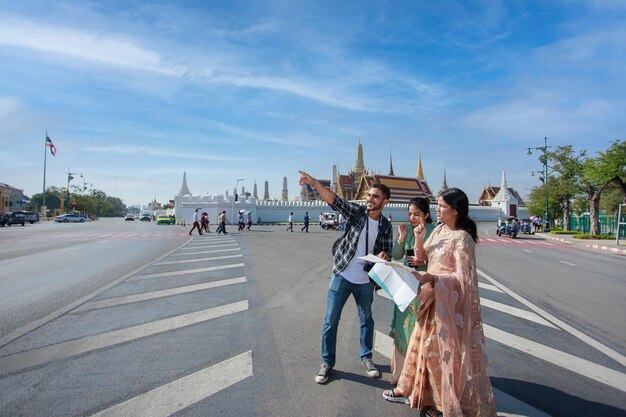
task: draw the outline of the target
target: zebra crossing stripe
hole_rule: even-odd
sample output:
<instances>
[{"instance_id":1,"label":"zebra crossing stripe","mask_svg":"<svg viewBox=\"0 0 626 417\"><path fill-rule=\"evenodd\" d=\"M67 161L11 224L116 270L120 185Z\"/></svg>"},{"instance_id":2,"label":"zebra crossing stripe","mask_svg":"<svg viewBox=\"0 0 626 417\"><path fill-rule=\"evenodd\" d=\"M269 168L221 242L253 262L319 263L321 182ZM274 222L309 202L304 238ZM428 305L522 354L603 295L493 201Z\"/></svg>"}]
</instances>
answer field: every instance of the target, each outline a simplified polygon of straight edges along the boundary
<instances>
[{"instance_id":1,"label":"zebra crossing stripe","mask_svg":"<svg viewBox=\"0 0 626 417\"><path fill-rule=\"evenodd\" d=\"M245 283L247 279L246 277L235 278L222 280L199 284L186 286L170 289L117 297L100 300L96 300L85 304L72 311L79 312L127 304L136 302L145 301L171 296L183 294L230 285Z\"/></svg>"},{"instance_id":2,"label":"zebra crossing stripe","mask_svg":"<svg viewBox=\"0 0 626 417\"><path fill-rule=\"evenodd\" d=\"M504 293L502 290L497 287L493 285L480 282L478 284L479 288L480 288L495 292Z\"/></svg>"},{"instance_id":3,"label":"zebra crossing stripe","mask_svg":"<svg viewBox=\"0 0 626 417\"><path fill-rule=\"evenodd\" d=\"M550 363L554 364L581 375L620 390L626 393L626 374L614 370L575 356L510 333L508 333L494 327L484 324L484 328L485 336L495 341L526 353Z\"/></svg>"},{"instance_id":4,"label":"zebra crossing stripe","mask_svg":"<svg viewBox=\"0 0 626 417\"><path fill-rule=\"evenodd\" d=\"M252 351L248 351L220 363L201 370L135 397L92 415L92 417L121 417L126 416L131 417L143 415L154 417L167 417L253 375Z\"/></svg>"},{"instance_id":5,"label":"zebra crossing stripe","mask_svg":"<svg viewBox=\"0 0 626 417\"><path fill-rule=\"evenodd\" d=\"M559 330L559 328L548 321L542 318L538 315L532 312L497 302L487 299L481 297L480 300L481 307L485 307L509 314L517 317Z\"/></svg>"},{"instance_id":6,"label":"zebra crossing stripe","mask_svg":"<svg viewBox=\"0 0 626 417\"><path fill-rule=\"evenodd\" d=\"M208 249L211 248L219 248L227 246L238 246L238 244L236 243L227 243L227 244L207 245L199 245L191 247L187 245L183 248L181 248L181 251L188 250Z\"/></svg>"},{"instance_id":7,"label":"zebra crossing stripe","mask_svg":"<svg viewBox=\"0 0 626 417\"><path fill-rule=\"evenodd\" d=\"M500 288L506 293L545 319L551 322L580 340L618 362L623 366L626 366L626 358L618 352L590 337L555 317L539 307L534 305L518 294L503 285L482 271L477 269L477 273L492 283Z\"/></svg>"},{"instance_id":8,"label":"zebra crossing stripe","mask_svg":"<svg viewBox=\"0 0 626 417\"><path fill-rule=\"evenodd\" d=\"M3 357L0 358L0 376L47 363L52 361L65 359L74 356L137 339L196 324L213 319L243 311L248 310L248 300L237 302L195 312L108 332L93 336L89 336L57 344Z\"/></svg>"},{"instance_id":9,"label":"zebra crossing stripe","mask_svg":"<svg viewBox=\"0 0 626 417\"><path fill-rule=\"evenodd\" d=\"M154 266L180 264L185 263L189 263L207 261L227 259L242 257L244 256L240 254L235 255L231 255L212 257L199 258L189 259L174 261L170 261L155 263Z\"/></svg>"},{"instance_id":10,"label":"zebra crossing stripe","mask_svg":"<svg viewBox=\"0 0 626 417\"><path fill-rule=\"evenodd\" d=\"M238 248L233 248L229 249L223 249L204 251L183 253L173 254L170 256L184 256L200 254L205 254L222 252L233 251L239 251L242 249Z\"/></svg>"},{"instance_id":11,"label":"zebra crossing stripe","mask_svg":"<svg viewBox=\"0 0 626 417\"><path fill-rule=\"evenodd\" d=\"M223 265L203 268L185 270L159 273L148 274L140 275L136 275L127 281L136 281L140 280L158 278L176 276L191 274L196 273L207 272L221 270L225 269L236 268L245 266L245 263L239 263L235 264Z\"/></svg>"}]
</instances>

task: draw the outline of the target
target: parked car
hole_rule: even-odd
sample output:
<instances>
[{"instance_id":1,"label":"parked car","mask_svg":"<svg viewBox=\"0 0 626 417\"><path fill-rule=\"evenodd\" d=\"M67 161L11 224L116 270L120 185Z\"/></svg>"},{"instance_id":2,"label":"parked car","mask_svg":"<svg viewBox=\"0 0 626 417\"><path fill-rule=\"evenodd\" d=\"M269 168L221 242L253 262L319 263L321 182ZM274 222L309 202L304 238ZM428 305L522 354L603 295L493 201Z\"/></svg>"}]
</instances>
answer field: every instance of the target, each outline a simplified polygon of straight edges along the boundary
<instances>
[{"instance_id":1,"label":"parked car","mask_svg":"<svg viewBox=\"0 0 626 417\"><path fill-rule=\"evenodd\" d=\"M133 221L135 220L135 216L132 214L127 214L125 217L125 221Z\"/></svg>"},{"instance_id":2,"label":"parked car","mask_svg":"<svg viewBox=\"0 0 626 417\"><path fill-rule=\"evenodd\" d=\"M169 225L175 224L176 219L173 217L172 217L165 215L161 215L157 217L156 223L157 225L162 224L171 224Z\"/></svg>"},{"instance_id":3,"label":"parked car","mask_svg":"<svg viewBox=\"0 0 626 417\"><path fill-rule=\"evenodd\" d=\"M0 211L0 227L3 227L8 224L10 216L10 214L9 213L4 211Z\"/></svg>"},{"instance_id":4,"label":"parked car","mask_svg":"<svg viewBox=\"0 0 626 417\"><path fill-rule=\"evenodd\" d=\"M10 212L7 224L10 226L14 224L20 224L23 226L25 225L26 219L25 221L25 216L23 212Z\"/></svg>"},{"instance_id":5,"label":"parked car","mask_svg":"<svg viewBox=\"0 0 626 417\"><path fill-rule=\"evenodd\" d=\"M85 222L85 217L77 214L64 214L62 215L56 216L54 220L57 222L61 223L76 222Z\"/></svg>"}]
</instances>

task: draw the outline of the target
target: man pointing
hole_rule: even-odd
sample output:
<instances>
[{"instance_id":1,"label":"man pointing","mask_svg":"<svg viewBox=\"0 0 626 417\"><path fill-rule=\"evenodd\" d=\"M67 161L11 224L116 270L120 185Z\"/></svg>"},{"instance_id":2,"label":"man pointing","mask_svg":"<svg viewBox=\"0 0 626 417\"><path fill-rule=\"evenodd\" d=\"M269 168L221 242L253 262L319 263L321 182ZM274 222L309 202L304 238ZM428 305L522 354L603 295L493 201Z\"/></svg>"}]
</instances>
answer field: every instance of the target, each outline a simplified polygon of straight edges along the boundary
<instances>
[{"instance_id":1,"label":"man pointing","mask_svg":"<svg viewBox=\"0 0 626 417\"><path fill-rule=\"evenodd\" d=\"M368 272L372 265L358 258L371 252L386 260L390 259L392 247L392 225L382 214L383 207L389 202L390 192L388 187L382 184L373 184L370 188L365 206L345 201L305 172L300 171L300 185L309 184L319 193L319 197L347 219L346 228L339 239L334 244L332 250L334 261L327 297L327 306L322 335L322 344L321 349L322 365L314 380L320 384L326 383L331 370L335 366L337 330L342 310L351 293L356 302L360 323L360 358L368 376L376 378L380 375L372 360L374 325L371 308L373 300L374 284L369 280Z\"/></svg>"}]
</instances>

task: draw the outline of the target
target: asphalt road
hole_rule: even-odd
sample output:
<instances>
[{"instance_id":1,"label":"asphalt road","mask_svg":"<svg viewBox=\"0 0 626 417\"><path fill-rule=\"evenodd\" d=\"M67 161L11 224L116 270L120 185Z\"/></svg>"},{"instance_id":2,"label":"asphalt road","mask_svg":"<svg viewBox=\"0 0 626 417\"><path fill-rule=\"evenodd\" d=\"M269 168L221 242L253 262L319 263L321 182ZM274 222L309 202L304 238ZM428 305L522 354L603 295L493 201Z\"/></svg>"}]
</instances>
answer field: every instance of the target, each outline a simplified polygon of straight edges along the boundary
<instances>
[{"instance_id":1,"label":"asphalt road","mask_svg":"<svg viewBox=\"0 0 626 417\"><path fill-rule=\"evenodd\" d=\"M182 227L126 222L117 219L77 225L36 225L0 231L0 269L0 315L3 341L0 347L0 416L142 415L213 416L344 416L367 415L414 416L416 411L384 401L381 390L389 388L388 329L392 314L391 301L379 295L375 301L376 338L374 359L384 374L379 380L366 377L359 360L358 320L353 302L345 306L338 337L337 364L327 385L314 384L313 378L319 367L320 336L331 264L330 247L338 233L311 226L311 233L286 232L283 227L259 226L238 234L196 236L191 241ZM521 239L496 238L485 226L478 254L479 278L490 366L500 416L626 416L625 331L623 303L626 257L575 249L531 236ZM17 332L39 319L37 328L17 338Z\"/></svg>"}]
</instances>

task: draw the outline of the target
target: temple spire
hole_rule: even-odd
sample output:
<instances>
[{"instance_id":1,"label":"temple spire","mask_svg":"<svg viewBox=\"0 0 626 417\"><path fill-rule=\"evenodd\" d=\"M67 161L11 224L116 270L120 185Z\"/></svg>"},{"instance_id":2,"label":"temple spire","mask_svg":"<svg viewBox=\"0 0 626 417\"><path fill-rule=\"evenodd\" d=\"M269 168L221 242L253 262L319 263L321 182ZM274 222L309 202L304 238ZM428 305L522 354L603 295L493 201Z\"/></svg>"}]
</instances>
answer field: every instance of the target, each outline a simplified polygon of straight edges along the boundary
<instances>
[{"instance_id":1,"label":"temple spire","mask_svg":"<svg viewBox=\"0 0 626 417\"><path fill-rule=\"evenodd\" d=\"M424 176L423 172L421 156L421 149L418 148L418 166L416 175L418 179L423 180L424 180Z\"/></svg>"},{"instance_id":2,"label":"temple spire","mask_svg":"<svg viewBox=\"0 0 626 417\"><path fill-rule=\"evenodd\" d=\"M445 166L444 168L443 179L443 183L441 188L439 191L438 196L442 194L441 193L445 191L449 188L447 182Z\"/></svg>"},{"instance_id":3,"label":"temple spire","mask_svg":"<svg viewBox=\"0 0 626 417\"><path fill-rule=\"evenodd\" d=\"M391 148L391 144L390 146L390 163L389 176L395 176L393 169L392 159Z\"/></svg>"},{"instance_id":4,"label":"temple spire","mask_svg":"<svg viewBox=\"0 0 626 417\"><path fill-rule=\"evenodd\" d=\"M355 184L359 184L361 178L364 174L365 169L364 165L363 156L363 149L361 144L359 140L359 142L357 148L357 156L356 163L354 168L355 180Z\"/></svg>"},{"instance_id":5,"label":"temple spire","mask_svg":"<svg viewBox=\"0 0 626 417\"><path fill-rule=\"evenodd\" d=\"M181 187L177 195L180 196L187 195L191 195L191 193L187 185L186 174L186 172L184 172L183 177L183 179Z\"/></svg>"}]
</instances>

